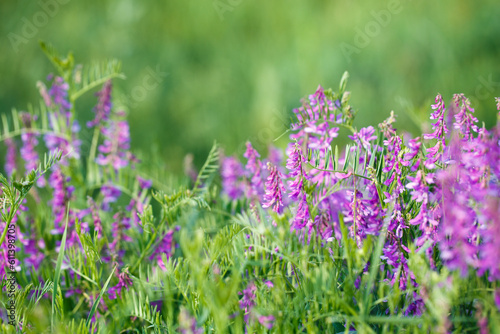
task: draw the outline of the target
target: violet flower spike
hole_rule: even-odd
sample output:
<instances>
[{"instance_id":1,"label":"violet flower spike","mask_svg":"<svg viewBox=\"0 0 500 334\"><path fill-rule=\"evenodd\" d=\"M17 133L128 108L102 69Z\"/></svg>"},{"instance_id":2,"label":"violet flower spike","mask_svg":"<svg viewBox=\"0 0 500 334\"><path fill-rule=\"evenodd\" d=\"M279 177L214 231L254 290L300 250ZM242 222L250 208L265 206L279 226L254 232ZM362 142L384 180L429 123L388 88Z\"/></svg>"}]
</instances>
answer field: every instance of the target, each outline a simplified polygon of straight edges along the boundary
<instances>
[{"instance_id":1,"label":"violet flower spike","mask_svg":"<svg viewBox=\"0 0 500 334\"><path fill-rule=\"evenodd\" d=\"M90 197L88 197L88 204L90 208L94 225L95 232L96 230L97 232L97 237L101 239L103 231L102 222L99 215L99 209L97 205L94 200Z\"/></svg>"},{"instance_id":2,"label":"violet flower spike","mask_svg":"<svg viewBox=\"0 0 500 334\"><path fill-rule=\"evenodd\" d=\"M204 330L203 328L198 328L197 325L196 319L195 317L190 315L190 314L186 309L182 307L178 317L179 323L179 330L181 334L201 334L205 331Z\"/></svg>"},{"instance_id":3,"label":"violet flower spike","mask_svg":"<svg viewBox=\"0 0 500 334\"><path fill-rule=\"evenodd\" d=\"M267 208L273 205L273 211L279 214L281 213L283 205L282 198L282 193L285 192L285 189L282 182L283 177L282 173L278 171L277 167L272 165L268 162L268 169L270 172L265 185L266 187L266 192L264 198L263 208Z\"/></svg>"},{"instance_id":4,"label":"violet flower spike","mask_svg":"<svg viewBox=\"0 0 500 334\"><path fill-rule=\"evenodd\" d=\"M244 297L239 301L240 307L240 309L244 310L244 320L247 324L253 309L256 304L255 302L257 289L254 283L250 282L245 289L241 292L238 293Z\"/></svg>"},{"instance_id":5,"label":"violet flower spike","mask_svg":"<svg viewBox=\"0 0 500 334\"><path fill-rule=\"evenodd\" d=\"M100 153L96 159L96 163L103 166L111 166L116 172L125 167L132 161L136 160L134 156L129 152L130 146L130 139L129 126L127 121L110 121L107 127L101 129L104 136L104 142L98 149Z\"/></svg>"},{"instance_id":6,"label":"violet flower spike","mask_svg":"<svg viewBox=\"0 0 500 334\"><path fill-rule=\"evenodd\" d=\"M473 116L474 110L470 105L470 102L468 98L466 98L464 94L454 94L453 101L460 111L454 115L456 121L455 121L453 125L455 129L459 130L463 136L463 140L466 141L472 139L471 130L477 133L478 132L478 128L476 124L479 120Z\"/></svg>"},{"instance_id":7,"label":"violet flower spike","mask_svg":"<svg viewBox=\"0 0 500 334\"><path fill-rule=\"evenodd\" d=\"M103 86L101 90L96 93L96 95L98 98L98 103L94 109L95 117L92 121L87 122L87 127L93 127L104 124L104 123L109 121L109 119L111 112L112 104L111 100L112 84L111 80L108 80Z\"/></svg>"},{"instance_id":8,"label":"violet flower spike","mask_svg":"<svg viewBox=\"0 0 500 334\"><path fill-rule=\"evenodd\" d=\"M176 231L180 230L180 226L177 226L173 229L168 231L156 249L153 253L150 258L151 259L155 258L159 267L165 272L166 268L162 258L162 254L165 254L168 260L173 254L175 249L174 240L173 236Z\"/></svg>"},{"instance_id":9,"label":"violet flower spike","mask_svg":"<svg viewBox=\"0 0 500 334\"><path fill-rule=\"evenodd\" d=\"M431 240L433 245L438 240L437 231L438 222L428 207L429 203L429 187L425 184L423 175L420 169L415 177L407 176L407 180L412 181L405 186L411 190L411 199L421 204L420 210L416 216L408 222L412 225L418 225L423 234L417 238L415 242L416 246L419 247L423 246L427 240Z\"/></svg>"},{"instance_id":10,"label":"violet flower spike","mask_svg":"<svg viewBox=\"0 0 500 334\"><path fill-rule=\"evenodd\" d=\"M70 180L70 178L65 176L62 172L60 168L56 168L52 173L49 178L49 184L53 190L53 197L50 202L55 219L54 218L54 223L57 231L62 233L61 228L64 228L61 224L64 220L66 216L66 212L67 204L71 197L74 190L74 186L68 186L67 184Z\"/></svg>"},{"instance_id":11,"label":"violet flower spike","mask_svg":"<svg viewBox=\"0 0 500 334\"><path fill-rule=\"evenodd\" d=\"M408 142L407 146L408 152L404 154L401 164L406 167L411 166L411 171L413 172L417 171L420 165L422 159L418 158L414 163L413 161L418 155L420 152L420 148L422 144L419 137L416 138L412 139Z\"/></svg>"},{"instance_id":12,"label":"violet flower spike","mask_svg":"<svg viewBox=\"0 0 500 334\"><path fill-rule=\"evenodd\" d=\"M222 159L221 168L221 174L223 191L230 199L235 200L240 198L243 196L244 188L244 184L242 183L242 179L244 174L243 165L234 157L226 157Z\"/></svg>"},{"instance_id":13,"label":"violet flower spike","mask_svg":"<svg viewBox=\"0 0 500 334\"><path fill-rule=\"evenodd\" d=\"M130 218L125 217L125 215L121 212L117 212L113 217L114 221L112 224L112 231L113 241L108 246L108 251L109 257L103 259L105 262L109 262L111 260L120 264L121 264L121 258L125 252L120 247L122 242L131 242L132 238L125 233L130 227Z\"/></svg>"},{"instance_id":14,"label":"violet flower spike","mask_svg":"<svg viewBox=\"0 0 500 334\"><path fill-rule=\"evenodd\" d=\"M305 158L299 145L295 143L291 152L290 151L289 157L287 160L286 168L290 170L289 176L292 180L288 180L289 190L289 196L294 202L298 199L300 195L303 191L303 180L305 176L304 165Z\"/></svg>"},{"instance_id":15,"label":"violet flower spike","mask_svg":"<svg viewBox=\"0 0 500 334\"><path fill-rule=\"evenodd\" d=\"M274 324L275 318L273 315L263 316L262 315L258 317L258 319L259 323L267 329L269 330L272 329Z\"/></svg>"},{"instance_id":16,"label":"violet flower spike","mask_svg":"<svg viewBox=\"0 0 500 334\"><path fill-rule=\"evenodd\" d=\"M110 299L116 299L121 293L124 287L128 292L129 287L133 284L133 282L129 275L128 268L127 268L121 272L118 276L119 280L118 284L109 288L108 294Z\"/></svg>"},{"instance_id":17,"label":"violet flower spike","mask_svg":"<svg viewBox=\"0 0 500 334\"><path fill-rule=\"evenodd\" d=\"M468 272L468 266L476 267L478 248L473 239L476 227L472 223L477 219L474 210L470 209L468 205L468 193L461 191L460 186L456 181L459 175L458 166L453 166L441 173L440 180L442 185L443 199L441 204L443 208L444 217L440 231L440 241L439 246L443 262L452 270L456 269L460 270L462 277L466 277Z\"/></svg>"},{"instance_id":18,"label":"violet flower spike","mask_svg":"<svg viewBox=\"0 0 500 334\"><path fill-rule=\"evenodd\" d=\"M307 200L306 193L302 193L302 198L299 203L296 214L291 224L291 230L301 231L302 229L306 227L310 220L309 206Z\"/></svg>"},{"instance_id":19,"label":"violet flower spike","mask_svg":"<svg viewBox=\"0 0 500 334\"><path fill-rule=\"evenodd\" d=\"M102 204L102 210L105 211L109 211L111 207L110 208L110 204L116 202L120 196L121 194L121 190L115 186L111 184L105 184L101 187L100 191L103 197Z\"/></svg>"},{"instance_id":20,"label":"violet flower spike","mask_svg":"<svg viewBox=\"0 0 500 334\"><path fill-rule=\"evenodd\" d=\"M35 147L38 145L38 135L34 133L31 129L31 125L36 117L26 112L21 112L20 116L25 129L21 134L22 146L20 149L20 154L21 158L25 161L25 172L28 173L37 168L39 161L39 157ZM46 185L45 177L40 177L37 182L38 187L42 187Z\"/></svg>"},{"instance_id":21,"label":"violet flower spike","mask_svg":"<svg viewBox=\"0 0 500 334\"><path fill-rule=\"evenodd\" d=\"M39 90L40 94L42 97L46 106L50 108L52 107L52 100L47 90L47 88L46 86L43 82L39 81L37 83L37 87Z\"/></svg>"},{"instance_id":22,"label":"violet flower spike","mask_svg":"<svg viewBox=\"0 0 500 334\"><path fill-rule=\"evenodd\" d=\"M251 198L260 197L262 194L262 178L261 174L262 166L259 153L253 148L250 142L246 142L247 149L243 156L248 159L246 166L247 173L250 180L250 188L247 196Z\"/></svg>"},{"instance_id":23,"label":"violet flower spike","mask_svg":"<svg viewBox=\"0 0 500 334\"><path fill-rule=\"evenodd\" d=\"M359 132L355 132L352 136L350 134L348 137L359 145L363 147L365 149L369 151L371 150L371 144L370 142L378 138L375 134L374 136L375 130L372 125L367 127L359 129Z\"/></svg>"},{"instance_id":24,"label":"violet flower spike","mask_svg":"<svg viewBox=\"0 0 500 334\"><path fill-rule=\"evenodd\" d=\"M49 95L55 105L59 106L59 110L60 115L67 118L68 122L69 127L69 116L70 116L69 112L71 108L71 104L68 100L68 96L69 84L65 82L62 77L56 76L49 91Z\"/></svg>"},{"instance_id":25,"label":"violet flower spike","mask_svg":"<svg viewBox=\"0 0 500 334\"><path fill-rule=\"evenodd\" d=\"M5 161L5 170L7 174L8 177L11 177L13 173L17 168L17 147L15 142L12 138L8 138L4 140L7 147L7 151Z\"/></svg>"},{"instance_id":26,"label":"violet flower spike","mask_svg":"<svg viewBox=\"0 0 500 334\"><path fill-rule=\"evenodd\" d=\"M445 134L449 132L446 126L446 122L444 118L446 109L441 95L437 94L435 101L436 103L431 106L434 111L429 118L437 120L437 122L432 124L434 132L431 134L424 134L423 137L425 139L436 139L437 141L435 146L426 150L430 153L426 155L427 158L424 163L425 167L429 169L433 169L437 166L435 164L442 156L442 152L446 146L445 139Z\"/></svg>"}]
</instances>

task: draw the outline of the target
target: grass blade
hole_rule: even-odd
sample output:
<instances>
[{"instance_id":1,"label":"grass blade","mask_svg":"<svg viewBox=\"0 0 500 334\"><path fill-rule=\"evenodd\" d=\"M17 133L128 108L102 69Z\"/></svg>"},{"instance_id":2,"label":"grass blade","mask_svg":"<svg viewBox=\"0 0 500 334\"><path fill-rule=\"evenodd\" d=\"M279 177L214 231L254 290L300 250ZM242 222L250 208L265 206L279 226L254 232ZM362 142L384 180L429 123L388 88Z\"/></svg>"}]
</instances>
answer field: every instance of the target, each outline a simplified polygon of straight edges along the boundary
<instances>
[{"instance_id":1,"label":"grass blade","mask_svg":"<svg viewBox=\"0 0 500 334\"><path fill-rule=\"evenodd\" d=\"M110 281L116 269L116 266L115 266L112 271L104 285L100 292L99 296L98 297L92 306L87 319L86 324L87 327L90 326L90 323L93 316L95 312L96 311L102 297L106 291Z\"/></svg>"},{"instance_id":2,"label":"grass blade","mask_svg":"<svg viewBox=\"0 0 500 334\"><path fill-rule=\"evenodd\" d=\"M55 272L53 288L52 295L52 301L51 324L51 329L52 333L54 332L55 318L55 304L58 290L61 271L62 262L64 257L65 248L66 244L67 230L69 219L69 206L68 204L66 215L66 222L64 232L62 238L58 257Z\"/></svg>"}]
</instances>

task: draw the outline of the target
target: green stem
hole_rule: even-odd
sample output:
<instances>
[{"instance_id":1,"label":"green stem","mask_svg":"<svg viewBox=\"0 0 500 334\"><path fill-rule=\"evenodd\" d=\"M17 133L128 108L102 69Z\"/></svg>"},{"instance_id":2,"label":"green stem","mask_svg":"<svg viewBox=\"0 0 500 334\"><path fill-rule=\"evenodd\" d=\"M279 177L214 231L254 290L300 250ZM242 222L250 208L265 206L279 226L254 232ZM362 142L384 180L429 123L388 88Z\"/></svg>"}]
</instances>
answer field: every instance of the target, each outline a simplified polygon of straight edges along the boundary
<instances>
[{"instance_id":1,"label":"green stem","mask_svg":"<svg viewBox=\"0 0 500 334\"><path fill-rule=\"evenodd\" d=\"M337 173L348 174L349 172L350 171L332 170L322 169L315 166L308 162L307 161L307 165L314 169L321 171L333 173ZM352 175L363 178L369 180L371 180L371 178L369 177L354 173L351 173Z\"/></svg>"},{"instance_id":2,"label":"green stem","mask_svg":"<svg viewBox=\"0 0 500 334\"><path fill-rule=\"evenodd\" d=\"M95 157L96 153L100 130L100 126L94 128L94 132L92 140L90 152L88 161L87 162L87 179L92 182L95 180L90 180L93 175L93 173L91 173L91 169L95 161Z\"/></svg>"}]
</instances>

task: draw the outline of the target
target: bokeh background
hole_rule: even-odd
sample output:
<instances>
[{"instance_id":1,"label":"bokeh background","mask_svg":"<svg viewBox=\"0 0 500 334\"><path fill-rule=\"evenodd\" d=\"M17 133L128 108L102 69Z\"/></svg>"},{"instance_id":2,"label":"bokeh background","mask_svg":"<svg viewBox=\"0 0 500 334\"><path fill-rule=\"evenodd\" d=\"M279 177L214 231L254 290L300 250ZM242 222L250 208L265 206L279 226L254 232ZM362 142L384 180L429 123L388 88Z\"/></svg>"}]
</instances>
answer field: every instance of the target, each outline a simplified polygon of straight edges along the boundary
<instances>
[{"instance_id":1,"label":"bokeh background","mask_svg":"<svg viewBox=\"0 0 500 334\"><path fill-rule=\"evenodd\" d=\"M9 112L12 107L23 109L30 102L38 102L37 80L42 80L54 69L39 48L38 40L53 44L63 55L72 50L78 63L115 58L121 60L127 80L115 80L116 95L126 106L131 123L132 145L135 150L160 152L170 170L180 171L185 154L194 153L196 165L202 163L214 140L220 141L227 153L241 154L242 143L250 138L261 151L288 128L293 108L299 106L301 98L313 92L319 84L336 89L344 70L350 73L348 88L352 94L351 103L358 110L357 127L379 123L393 110L399 115L397 125L399 129L416 132L420 123L428 119L431 104L438 91L448 102L454 93L463 92L471 99L479 119L491 127L496 118L494 96L500 96L500 3L496 0L469 1L463 0L436 1L402 0L379 1L345 0L331 1L275 0L271 1L243 0L136 1L130 0L23 0L0 2L0 34L2 39L0 57L0 112ZM95 97L90 93L77 105L82 122L90 118ZM158 85L147 85L146 94L141 89L155 72ZM26 27L34 24L34 30Z\"/></svg>"}]
</instances>

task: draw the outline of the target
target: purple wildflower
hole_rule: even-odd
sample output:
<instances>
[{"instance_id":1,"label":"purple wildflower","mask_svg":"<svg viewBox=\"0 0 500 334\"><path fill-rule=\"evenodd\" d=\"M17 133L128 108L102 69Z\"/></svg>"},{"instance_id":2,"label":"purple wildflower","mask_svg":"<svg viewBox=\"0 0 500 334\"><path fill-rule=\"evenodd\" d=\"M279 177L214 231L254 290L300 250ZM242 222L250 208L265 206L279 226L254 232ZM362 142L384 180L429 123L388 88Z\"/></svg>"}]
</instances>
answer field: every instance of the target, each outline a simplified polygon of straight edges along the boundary
<instances>
[{"instance_id":1,"label":"purple wildflower","mask_svg":"<svg viewBox=\"0 0 500 334\"><path fill-rule=\"evenodd\" d=\"M260 156L258 152L253 148L250 142L247 142L246 145L247 149L243 156L248 159L247 161L246 168L248 175L250 179L250 186L247 192L247 197L252 198L260 198L263 192L261 171L262 173L262 164L260 160Z\"/></svg>"},{"instance_id":2,"label":"purple wildflower","mask_svg":"<svg viewBox=\"0 0 500 334\"><path fill-rule=\"evenodd\" d=\"M103 86L101 90L96 93L96 95L98 98L98 105L94 108L95 118L91 121L87 122L87 127L94 127L102 124L109 121L112 105L111 98L112 84L110 79Z\"/></svg>"},{"instance_id":3,"label":"purple wildflower","mask_svg":"<svg viewBox=\"0 0 500 334\"><path fill-rule=\"evenodd\" d=\"M60 115L64 117L69 121L70 114L71 104L68 100L68 96L69 84L65 82L62 77L56 76L53 81L52 85L48 92L54 105L58 106ZM48 80L52 79L52 75L49 75ZM51 105L46 105L51 108ZM69 122L67 125L69 126Z\"/></svg>"},{"instance_id":4,"label":"purple wildflower","mask_svg":"<svg viewBox=\"0 0 500 334\"><path fill-rule=\"evenodd\" d=\"M383 183L388 186L390 186L396 178L396 187L393 194L392 193L391 198L395 198L404 191L401 179L401 166L403 166L403 162L400 155L402 143L402 139L398 135L394 135L383 141L387 149L387 153L385 157L385 165L382 172L387 173L392 172L391 176Z\"/></svg>"},{"instance_id":5,"label":"purple wildflower","mask_svg":"<svg viewBox=\"0 0 500 334\"><path fill-rule=\"evenodd\" d=\"M476 315L477 322L479 329L479 334L487 334L489 333L488 324L488 319L487 314L485 314L481 305L482 304L477 303L476 308Z\"/></svg>"},{"instance_id":6,"label":"purple wildflower","mask_svg":"<svg viewBox=\"0 0 500 334\"><path fill-rule=\"evenodd\" d=\"M500 280L500 264L498 259L500 258L500 201L499 197L489 197L484 200L484 206L482 211L483 219L488 223L484 223L483 242L480 247L480 258L478 275L482 275L487 271L489 280Z\"/></svg>"},{"instance_id":7,"label":"purple wildflower","mask_svg":"<svg viewBox=\"0 0 500 334\"><path fill-rule=\"evenodd\" d=\"M281 213L283 205L282 198L282 193L285 192L285 189L282 182L283 174L277 170L277 167L272 165L268 162L268 169L270 172L265 185L266 187L266 192L264 198L263 208L267 208L273 205L273 211L277 213Z\"/></svg>"},{"instance_id":8,"label":"purple wildflower","mask_svg":"<svg viewBox=\"0 0 500 334\"><path fill-rule=\"evenodd\" d=\"M17 169L17 165L16 161L17 157L17 147L15 142L12 138L8 138L4 140L7 147L7 151L5 165L5 170L7 174L9 178L16 169Z\"/></svg>"},{"instance_id":9,"label":"purple wildflower","mask_svg":"<svg viewBox=\"0 0 500 334\"><path fill-rule=\"evenodd\" d=\"M31 233L31 237L28 239L24 245L24 251L27 256L25 258L23 263L25 267L29 268L33 267L36 272L39 269L40 265L45 258L44 252L41 250L45 249L45 243L43 239L36 240L35 233Z\"/></svg>"},{"instance_id":10,"label":"purple wildflower","mask_svg":"<svg viewBox=\"0 0 500 334\"><path fill-rule=\"evenodd\" d=\"M7 272L11 272L14 271L18 272L21 270L20 261L14 257L14 263L11 262L12 258L12 247L7 238L6 238L0 246L0 279L5 279ZM18 211L15 213L11 223L15 225L15 233L18 238L18 240L26 246L28 243L28 241L20 230L19 226L15 223L17 223L20 211L25 211L28 209L23 205L21 205ZM6 223L0 220L0 230L5 231L7 227ZM16 246L15 251L18 252L20 247ZM10 207L6 210L10 211Z\"/></svg>"},{"instance_id":11,"label":"purple wildflower","mask_svg":"<svg viewBox=\"0 0 500 334\"><path fill-rule=\"evenodd\" d=\"M411 171L414 172L419 168L421 162L421 158L419 158L415 161L413 161L418 155L420 151L420 148L422 144L419 137L412 139L408 141L407 147L409 151L405 153L401 162L402 165L407 167L411 165Z\"/></svg>"},{"instance_id":12,"label":"purple wildflower","mask_svg":"<svg viewBox=\"0 0 500 334\"><path fill-rule=\"evenodd\" d=\"M102 210L107 211L111 210L110 209L110 204L115 202L117 201L121 194L121 190L113 185L111 184L106 184L101 187L101 193L103 197L102 204Z\"/></svg>"},{"instance_id":13,"label":"purple wildflower","mask_svg":"<svg viewBox=\"0 0 500 334\"><path fill-rule=\"evenodd\" d=\"M241 292L238 293L243 296L239 303L240 305L240 309L244 310L244 319L247 324L250 316L253 309L256 304L255 302L257 289L254 283L250 282L245 289Z\"/></svg>"},{"instance_id":14,"label":"purple wildflower","mask_svg":"<svg viewBox=\"0 0 500 334\"><path fill-rule=\"evenodd\" d=\"M355 132L352 136L347 136L368 151L371 150L371 144L370 142L378 138L375 134L374 136L375 130L372 125L367 127L363 128L361 128L359 132Z\"/></svg>"},{"instance_id":15,"label":"purple wildflower","mask_svg":"<svg viewBox=\"0 0 500 334\"><path fill-rule=\"evenodd\" d=\"M291 224L291 230L301 231L304 227L305 228L310 221L311 217L310 218L309 207L305 193L303 193L302 198L299 203L296 214Z\"/></svg>"},{"instance_id":16,"label":"purple wildflower","mask_svg":"<svg viewBox=\"0 0 500 334\"><path fill-rule=\"evenodd\" d=\"M317 233L323 240L330 241L336 240L340 241L342 236L340 228L339 215L345 207L347 202L347 198L346 191L339 191L329 196L325 196L327 189L326 189L321 193L317 194L315 200L318 201L318 198L323 198L318 204L319 211L314 220L314 227Z\"/></svg>"},{"instance_id":17,"label":"purple wildflower","mask_svg":"<svg viewBox=\"0 0 500 334\"><path fill-rule=\"evenodd\" d=\"M74 139L71 143L65 135L56 133L48 133L44 135L44 142L46 146L50 152L54 152L56 150L61 150L63 155L62 160L61 158L60 164L67 166L68 162L66 156L77 159L80 157L79 147L81 143L80 140Z\"/></svg>"},{"instance_id":18,"label":"purple wildflower","mask_svg":"<svg viewBox=\"0 0 500 334\"><path fill-rule=\"evenodd\" d=\"M99 165L106 166L111 166L116 172L120 169L127 166L129 162L137 159L129 152L130 146L130 139L129 126L127 121L110 121L107 127L103 127L101 131L105 137L104 142L98 149L100 153L96 159L96 161Z\"/></svg>"},{"instance_id":19,"label":"purple wildflower","mask_svg":"<svg viewBox=\"0 0 500 334\"><path fill-rule=\"evenodd\" d=\"M433 124L433 128L434 132L431 134L424 134L423 137L425 139L436 139L437 141L434 147L427 149L428 153L426 156L427 158L424 163L425 167L429 169L433 169L436 167L435 163L441 158L442 152L446 146L445 141L445 135L448 131L444 117L446 109L441 95L437 94L435 101L435 104L431 106L434 111L431 115L430 119L438 120Z\"/></svg>"},{"instance_id":20,"label":"purple wildflower","mask_svg":"<svg viewBox=\"0 0 500 334\"><path fill-rule=\"evenodd\" d=\"M307 148L324 151L330 147L333 139L338 136L338 127L332 127L331 124L342 123L342 114L337 114L338 106L333 101L326 97L323 89L320 85L314 94L309 95L308 101L303 100L303 106L293 110L299 122L292 124L292 129L298 131L289 137L295 139L300 146L304 145L304 140L307 140Z\"/></svg>"},{"instance_id":21,"label":"purple wildflower","mask_svg":"<svg viewBox=\"0 0 500 334\"><path fill-rule=\"evenodd\" d=\"M427 240L431 240L434 244L437 240L437 229L438 221L434 219L432 212L428 209L429 202L428 187L425 181L428 183L434 183L431 177L424 178L420 169L414 177L408 176L407 178L410 182L405 187L411 190L411 199L421 204L420 210L416 216L408 222L412 225L418 225L423 234L415 240L418 247L422 247Z\"/></svg>"},{"instance_id":22,"label":"purple wildflower","mask_svg":"<svg viewBox=\"0 0 500 334\"><path fill-rule=\"evenodd\" d=\"M235 200L241 198L243 194L244 189L244 185L241 180L244 174L243 167L241 163L237 159L233 157L226 157L222 159L221 168L221 172L223 192L231 199Z\"/></svg>"},{"instance_id":23,"label":"purple wildflower","mask_svg":"<svg viewBox=\"0 0 500 334\"><path fill-rule=\"evenodd\" d=\"M458 175L458 166L452 166L439 176L442 187L443 199L442 204L444 217L440 233L440 241L439 245L441 252L441 257L450 269L459 269L464 278L468 272L468 265L476 266L477 262L477 254L478 250L473 238L476 231L474 225L470 222L474 222L476 218L476 214L468 205L468 195L461 190L461 185L456 182Z\"/></svg>"},{"instance_id":24,"label":"purple wildflower","mask_svg":"<svg viewBox=\"0 0 500 334\"><path fill-rule=\"evenodd\" d=\"M288 180L289 190L289 195L290 199L296 201L300 196L303 191L303 185L305 174L304 168L303 164L305 159L302 153L302 151L299 145L295 144L289 155L286 166L290 171L289 176L292 180Z\"/></svg>"},{"instance_id":25,"label":"purple wildflower","mask_svg":"<svg viewBox=\"0 0 500 334\"><path fill-rule=\"evenodd\" d=\"M205 331L204 330L203 328L198 328L197 325L196 318L190 315L190 314L185 308L181 308L181 310L179 314L179 330L181 334L201 334Z\"/></svg>"},{"instance_id":26,"label":"purple wildflower","mask_svg":"<svg viewBox=\"0 0 500 334\"><path fill-rule=\"evenodd\" d=\"M130 218L125 217L125 215L121 212L117 212L113 217L114 221L112 224L112 242L108 246L108 255L110 256L103 259L106 262L112 261L121 264L121 258L125 252L120 247L123 242L131 242L132 238L125 233L130 227Z\"/></svg>"},{"instance_id":27,"label":"purple wildflower","mask_svg":"<svg viewBox=\"0 0 500 334\"><path fill-rule=\"evenodd\" d=\"M40 92L47 106L55 111L50 114L49 123L54 132L48 133L44 137L46 147L51 151L58 149L62 151L64 156L68 156L77 159L80 157L80 150L81 142L77 137L80 127L77 120L72 120L71 103L69 102L68 95L69 86L62 77L54 77L51 88L47 92L45 87L41 82L39 86ZM63 158L60 163L64 165L68 164L67 159ZM49 75L48 80L52 80L53 76Z\"/></svg>"},{"instance_id":28,"label":"purple wildflower","mask_svg":"<svg viewBox=\"0 0 500 334\"><path fill-rule=\"evenodd\" d=\"M88 204L90 208L94 225L94 230L97 231L97 237L101 239L103 231L102 222L99 215L99 209L97 205L94 200L90 197L88 197Z\"/></svg>"},{"instance_id":29,"label":"purple wildflower","mask_svg":"<svg viewBox=\"0 0 500 334\"><path fill-rule=\"evenodd\" d=\"M53 197L50 203L51 204L54 217L54 222L55 228L58 233L62 233L63 229L63 224L61 224L64 220L66 216L67 204L71 197L74 190L74 186L69 186L67 185L71 178L65 176L62 172L60 168L55 168L52 173L49 179L49 184L53 190Z\"/></svg>"},{"instance_id":30,"label":"purple wildflower","mask_svg":"<svg viewBox=\"0 0 500 334\"><path fill-rule=\"evenodd\" d=\"M128 292L129 287L133 284L133 282L130 277L128 270L128 268L126 268L118 275L119 281L117 285L111 287L108 292L109 294L109 298L112 299L116 299L121 293L124 287Z\"/></svg>"},{"instance_id":31,"label":"purple wildflower","mask_svg":"<svg viewBox=\"0 0 500 334\"><path fill-rule=\"evenodd\" d=\"M166 268L162 258L162 254L165 254L168 260L173 254L175 249L173 236L176 231L180 230L180 226L177 226L173 229L168 231L156 249L153 253L150 258L151 259L155 258L159 267L165 272Z\"/></svg>"},{"instance_id":32,"label":"purple wildflower","mask_svg":"<svg viewBox=\"0 0 500 334\"><path fill-rule=\"evenodd\" d=\"M269 330L272 329L274 324L275 318L273 315L263 316L262 315L258 317L258 319L259 323L267 329Z\"/></svg>"},{"instance_id":33,"label":"purple wildflower","mask_svg":"<svg viewBox=\"0 0 500 334\"><path fill-rule=\"evenodd\" d=\"M395 122L395 118L393 112L391 112L390 117L378 125L386 139L383 143L386 148L387 152L385 156L385 165L383 169L384 174L392 171L391 175L384 183L385 185L390 186L396 178L397 183L393 194L387 197L391 199L397 198L404 190L401 180L401 167L403 163L401 159L400 153L402 149L402 139L396 135L396 129L391 125Z\"/></svg>"},{"instance_id":34,"label":"purple wildflower","mask_svg":"<svg viewBox=\"0 0 500 334\"><path fill-rule=\"evenodd\" d=\"M339 128L335 127L331 128L330 127L328 122L323 122L317 125L314 121L309 123L304 129L305 133L309 135L309 139L308 148L315 150L324 151L329 148L330 148L332 140L338 136L338 132Z\"/></svg>"},{"instance_id":35,"label":"purple wildflower","mask_svg":"<svg viewBox=\"0 0 500 334\"><path fill-rule=\"evenodd\" d=\"M152 185L152 180L147 180L137 175L137 179L139 184L140 192L137 198L132 198L129 204L126 208L131 214L132 219L133 217L133 222L137 225L140 221L139 215L143 213L144 207L147 202L146 195L148 191Z\"/></svg>"},{"instance_id":36,"label":"purple wildflower","mask_svg":"<svg viewBox=\"0 0 500 334\"><path fill-rule=\"evenodd\" d=\"M425 310L425 303L423 299L418 293L414 291L411 295L411 301L408 305L404 312L404 315L408 317L412 315L417 316L421 316ZM414 286L416 287L419 285L415 283L414 282Z\"/></svg>"},{"instance_id":37,"label":"purple wildflower","mask_svg":"<svg viewBox=\"0 0 500 334\"><path fill-rule=\"evenodd\" d=\"M21 135L21 139L23 144L20 149L20 153L21 157L25 162L25 172L28 173L38 167L39 159L36 149L38 142L37 136L31 129L31 123L35 120L35 116L33 116L26 112L22 112L20 115L22 121L25 129ZM45 186L45 180L42 176L37 182L37 186L41 187Z\"/></svg>"},{"instance_id":38,"label":"purple wildflower","mask_svg":"<svg viewBox=\"0 0 500 334\"><path fill-rule=\"evenodd\" d=\"M352 223L350 227L351 236L357 241L358 246L361 246L361 242L365 239L367 235L377 235L382 227L383 221L383 216L384 212L381 207L376 186L373 182L369 182L365 189L365 194L358 190L348 191L348 197L346 198L350 201L345 203L344 220L347 223Z\"/></svg>"},{"instance_id":39,"label":"purple wildflower","mask_svg":"<svg viewBox=\"0 0 500 334\"><path fill-rule=\"evenodd\" d=\"M478 127L474 123L478 122L477 118L473 116L474 110L470 105L470 102L468 98L466 98L464 94L455 94L453 98L453 102L460 111L454 115L456 121L453 125L455 129L459 130L463 136L463 140L467 141L472 138L471 130L477 133Z\"/></svg>"},{"instance_id":40,"label":"purple wildflower","mask_svg":"<svg viewBox=\"0 0 500 334\"><path fill-rule=\"evenodd\" d=\"M39 81L37 82L37 86L46 106L50 108L52 107L52 100L47 90L47 88L45 84L43 82Z\"/></svg>"},{"instance_id":41,"label":"purple wildflower","mask_svg":"<svg viewBox=\"0 0 500 334\"><path fill-rule=\"evenodd\" d=\"M142 178L141 176L137 176L137 179L139 184L139 188L145 191L149 190L152 186L152 181L147 179Z\"/></svg>"},{"instance_id":42,"label":"purple wildflower","mask_svg":"<svg viewBox=\"0 0 500 334\"><path fill-rule=\"evenodd\" d=\"M273 288L274 286L273 282L268 280L267 280L263 282L264 284L265 285L269 288Z\"/></svg>"}]
</instances>

